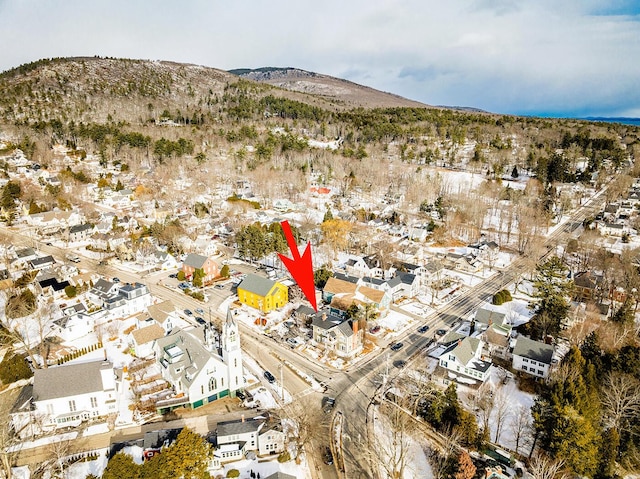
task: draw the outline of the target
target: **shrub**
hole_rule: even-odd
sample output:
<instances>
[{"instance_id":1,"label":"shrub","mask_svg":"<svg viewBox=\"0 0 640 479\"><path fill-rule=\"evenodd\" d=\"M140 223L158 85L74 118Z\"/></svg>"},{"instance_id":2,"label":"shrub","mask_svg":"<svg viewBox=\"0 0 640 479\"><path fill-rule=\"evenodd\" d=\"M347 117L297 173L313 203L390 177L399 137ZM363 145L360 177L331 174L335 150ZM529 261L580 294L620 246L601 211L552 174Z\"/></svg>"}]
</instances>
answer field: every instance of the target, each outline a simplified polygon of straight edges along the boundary
<instances>
[{"instance_id":1,"label":"shrub","mask_svg":"<svg viewBox=\"0 0 640 479\"><path fill-rule=\"evenodd\" d=\"M511 293L507 290L502 290L493 295L492 303L495 305L500 305L506 302L508 302L512 300L512 298Z\"/></svg>"},{"instance_id":2,"label":"shrub","mask_svg":"<svg viewBox=\"0 0 640 479\"><path fill-rule=\"evenodd\" d=\"M177 273L177 279L180 281L184 281L185 279L185 274L182 270Z\"/></svg>"},{"instance_id":3,"label":"shrub","mask_svg":"<svg viewBox=\"0 0 640 479\"><path fill-rule=\"evenodd\" d=\"M22 379L26 379L31 377L33 373L27 363L24 356L20 355L12 354L11 355L7 354L0 365L0 380L5 384L9 384Z\"/></svg>"},{"instance_id":4,"label":"shrub","mask_svg":"<svg viewBox=\"0 0 640 479\"><path fill-rule=\"evenodd\" d=\"M220 272L220 276L227 278L230 276L230 269L228 265L223 265Z\"/></svg>"},{"instance_id":5,"label":"shrub","mask_svg":"<svg viewBox=\"0 0 640 479\"><path fill-rule=\"evenodd\" d=\"M72 298L76 296L77 295L77 291L76 287L72 285L69 285L65 287L64 290L68 298Z\"/></svg>"},{"instance_id":6,"label":"shrub","mask_svg":"<svg viewBox=\"0 0 640 479\"><path fill-rule=\"evenodd\" d=\"M284 451L279 455L277 460L278 460L279 463L284 463L290 461L291 459L290 453L288 451Z\"/></svg>"},{"instance_id":7,"label":"shrub","mask_svg":"<svg viewBox=\"0 0 640 479\"><path fill-rule=\"evenodd\" d=\"M229 478L236 478L240 476L240 471L237 469L231 469L227 472L226 477Z\"/></svg>"}]
</instances>

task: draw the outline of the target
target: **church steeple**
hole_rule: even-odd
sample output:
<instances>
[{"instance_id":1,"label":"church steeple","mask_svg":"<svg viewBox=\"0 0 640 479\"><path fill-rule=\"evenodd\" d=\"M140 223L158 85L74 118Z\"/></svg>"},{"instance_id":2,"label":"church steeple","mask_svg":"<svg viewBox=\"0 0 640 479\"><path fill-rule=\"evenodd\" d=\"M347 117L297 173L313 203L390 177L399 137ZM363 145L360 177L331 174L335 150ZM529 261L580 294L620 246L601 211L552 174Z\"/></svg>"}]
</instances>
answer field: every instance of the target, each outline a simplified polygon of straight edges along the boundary
<instances>
[{"instance_id":1,"label":"church steeple","mask_svg":"<svg viewBox=\"0 0 640 479\"><path fill-rule=\"evenodd\" d=\"M230 308L227 310L227 316L222 326L221 342L222 350L222 357L228 369L228 382L230 391L234 391L240 389L244 386L242 360L242 354L240 346L240 341L238 324Z\"/></svg>"}]
</instances>

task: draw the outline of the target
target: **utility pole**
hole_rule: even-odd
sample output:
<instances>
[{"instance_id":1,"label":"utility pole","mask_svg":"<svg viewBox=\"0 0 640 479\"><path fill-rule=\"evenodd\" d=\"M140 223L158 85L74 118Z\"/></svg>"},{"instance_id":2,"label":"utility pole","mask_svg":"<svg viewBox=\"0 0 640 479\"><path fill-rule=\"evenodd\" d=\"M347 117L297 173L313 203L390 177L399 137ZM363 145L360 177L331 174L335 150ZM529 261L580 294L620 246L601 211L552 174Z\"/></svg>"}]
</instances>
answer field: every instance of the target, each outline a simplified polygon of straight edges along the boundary
<instances>
[{"instance_id":1,"label":"utility pole","mask_svg":"<svg viewBox=\"0 0 640 479\"><path fill-rule=\"evenodd\" d=\"M284 404L285 397L284 392L283 373L283 365L281 364L279 365L280 373L280 378L281 394L281 398Z\"/></svg>"}]
</instances>

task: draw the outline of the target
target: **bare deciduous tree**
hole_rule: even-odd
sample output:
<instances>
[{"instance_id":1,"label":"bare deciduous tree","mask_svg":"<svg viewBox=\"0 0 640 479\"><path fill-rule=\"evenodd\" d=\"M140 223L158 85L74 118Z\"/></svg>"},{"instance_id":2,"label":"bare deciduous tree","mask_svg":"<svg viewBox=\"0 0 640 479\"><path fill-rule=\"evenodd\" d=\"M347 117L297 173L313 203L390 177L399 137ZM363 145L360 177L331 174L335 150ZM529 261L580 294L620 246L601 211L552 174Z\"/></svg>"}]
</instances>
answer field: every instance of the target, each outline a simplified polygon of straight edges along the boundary
<instances>
[{"instance_id":1,"label":"bare deciduous tree","mask_svg":"<svg viewBox=\"0 0 640 479\"><path fill-rule=\"evenodd\" d=\"M495 425L495 437L494 442L498 443L504 427L506 420L510 414L510 409L509 398L503 387L500 387L496 392L494 396L494 406L493 421Z\"/></svg>"},{"instance_id":2,"label":"bare deciduous tree","mask_svg":"<svg viewBox=\"0 0 640 479\"><path fill-rule=\"evenodd\" d=\"M554 460L544 453L540 453L532 458L529 465L529 471L533 479L563 479L567 476L562 472L563 466L563 461Z\"/></svg>"},{"instance_id":3,"label":"bare deciduous tree","mask_svg":"<svg viewBox=\"0 0 640 479\"><path fill-rule=\"evenodd\" d=\"M604 381L601 398L603 409L605 424L609 427L613 427L621 431L629 430L629 426L632 420L640 415L640 382L630 374L626 374L614 372L609 374Z\"/></svg>"}]
</instances>

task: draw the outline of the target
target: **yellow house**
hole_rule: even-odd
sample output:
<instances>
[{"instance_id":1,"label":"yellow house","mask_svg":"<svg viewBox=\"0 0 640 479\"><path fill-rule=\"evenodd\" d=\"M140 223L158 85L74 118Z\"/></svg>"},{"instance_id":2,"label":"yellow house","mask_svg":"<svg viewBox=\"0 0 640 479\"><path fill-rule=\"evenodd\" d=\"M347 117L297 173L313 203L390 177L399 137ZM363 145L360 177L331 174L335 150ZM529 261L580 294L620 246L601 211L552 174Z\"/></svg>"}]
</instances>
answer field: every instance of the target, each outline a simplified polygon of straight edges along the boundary
<instances>
[{"instance_id":1,"label":"yellow house","mask_svg":"<svg viewBox=\"0 0 640 479\"><path fill-rule=\"evenodd\" d=\"M288 301L288 288L283 284L252 274L248 274L244 280L238 285L237 292L239 300L242 303L257 309L264 313L283 307Z\"/></svg>"}]
</instances>

